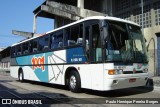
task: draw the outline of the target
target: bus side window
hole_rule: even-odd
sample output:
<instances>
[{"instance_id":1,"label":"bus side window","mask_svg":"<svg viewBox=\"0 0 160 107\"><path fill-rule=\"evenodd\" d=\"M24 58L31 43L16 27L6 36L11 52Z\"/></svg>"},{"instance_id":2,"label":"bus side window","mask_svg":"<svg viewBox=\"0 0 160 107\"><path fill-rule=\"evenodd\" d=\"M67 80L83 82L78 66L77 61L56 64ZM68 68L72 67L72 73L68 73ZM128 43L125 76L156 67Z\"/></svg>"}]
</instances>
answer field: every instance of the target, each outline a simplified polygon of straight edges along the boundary
<instances>
[{"instance_id":1,"label":"bus side window","mask_svg":"<svg viewBox=\"0 0 160 107\"><path fill-rule=\"evenodd\" d=\"M30 44L30 52L33 53L38 51L38 39L35 39L31 41Z\"/></svg>"},{"instance_id":2,"label":"bus side window","mask_svg":"<svg viewBox=\"0 0 160 107\"><path fill-rule=\"evenodd\" d=\"M16 51L15 47L12 47L11 50L11 57L15 57L16 55Z\"/></svg>"},{"instance_id":3,"label":"bus side window","mask_svg":"<svg viewBox=\"0 0 160 107\"><path fill-rule=\"evenodd\" d=\"M65 29L65 37L64 35L65 39L65 46L67 47L68 46L68 42L70 34L70 28L66 28L68 29Z\"/></svg>"},{"instance_id":4,"label":"bus side window","mask_svg":"<svg viewBox=\"0 0 160 107\"><path fill-rule=\"evenodd\" d=\"M22 44L23 54L28 54L29 53L28 49L29 51L29 46L28 48L29 44L27 41L26 43Z\"/></svg>"},{"instance_id":5,"label":"bus side window","mask_svg":"<svg viewBox=\"0 0 160 107\"><path fill-rule=\"evenodd\" d=\"M33 43L33 52L37 52L38 51L38 47L37 40L34 40Z\"/></svg>"},{"instance_id":6,"label":"bus side window","mask_svg":"<svg viewBox=\"0 0 160 107\"><path fill-rule=\"evenodd\" d=\"M54 33L52 33L50 37L50 48L53 49L55 48L55 40L56 34Z\"/></svg>"},{"instance_id":7,"label":"bus side window","mask_svg":"<svg viewBox=\"0 0 160 107\"><path fill-rule=\"evenodd\" d=\"M32 46L32 41L30 41L29 44L29 53L32 53L33 48L32 50L33 47Z\"/></svg>"},{"instance_id":8,"label":"bus side window","mask_svg":"<svg viewBox=\"0 0 160 107\"><path fill-rule=\"evenodd\" d=\"M39 39L39 51L44 51L49 49L48 44L49 46L49 35L46 35L40 38Z\"/></svg>"},{"instance_id":9,"label":"bus side window","mask_svg":"<svg viewBox=\"0 0 160 107\"><path fill-rule=\"evenodd\" d=\"M29 52L29 42L27 42L25 46L25 54L28 54Z\"/></svg>"},{"instance_id":10,"label":"bus side window","mask_svg":"<svg viewBox=\"0 0 160 107\"><path fill-rule=\"evenodd\" d=\"M22 54L22 49L21 45L17 45L16 50L17 54L15 55L19 55L18 56Z\"/></svg>"},{"instance_id":11,"label":"bus side window","mask_svg":"<svg viewBox=\"0 0 160 107\"><path fill-rule=\"evenodd\" d=\"M54 49L63 47L63 31L61 31L63 30L59 31L56 33L51 34L51 40L50 38L51 42L51 47L50 45L51 49Z\"/></svg>"},{"instance_id":12,"label":"bus side window","mask_svg":"<svg viewBox=\"0 0 160 107\"><path fill-rule=\"evenodd\" d=\"M66 39L65 40L65 45L67 46L82 45L83 43L83 24L79 24L81 25L76 25L70 28L66 29L65 34Z\"/></svg>"},{"instance_id":13,"label":"bus side window","mask_svg":"<svg viewBox=\"0 0 160 107\"><path fill-rule=\"evenodd\" d=\"M63 30L59 31L58 31L56 35L56 41L55 39L56 48L60 48L63 47Z\"/></svg>"},{"instance_id":14,"label":"bus side window","mask_svg":"<svg viewBox=\"0 0 160 107\"><path fill-rule=\"evenodd\" d=\"M85 45L86 47L85 48L88 59L89 59L89 35L90 27L88 26L86 27L85 28Z\"/></svg>"},{"instance_id":15,"label":"bus side window","mask_svg":"<svg viewBox=\"0 0 160 107\"><path fill-rule=\"evenodd\" d=\"M80 24L79 29L79 35L77 39L77 43L78 45L82 45L83 43L83 24Z\"/></svg>"}]
</instances>

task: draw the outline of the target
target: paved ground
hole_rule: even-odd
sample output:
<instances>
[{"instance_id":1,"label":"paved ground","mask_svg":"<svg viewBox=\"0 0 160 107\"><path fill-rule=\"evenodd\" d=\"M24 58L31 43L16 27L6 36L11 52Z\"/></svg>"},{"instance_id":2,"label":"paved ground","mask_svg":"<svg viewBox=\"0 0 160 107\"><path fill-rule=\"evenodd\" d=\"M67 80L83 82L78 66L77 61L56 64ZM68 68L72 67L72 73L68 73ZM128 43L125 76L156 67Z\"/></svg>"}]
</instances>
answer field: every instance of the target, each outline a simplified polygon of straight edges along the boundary
<instances>
[{"instance_id":1,"label":"paved ground","mask_svg":"<svg viewBox=\"0 0 160 107\"><path fill-rule=\"evenodd\" d=\"M152 77L153 81L153 85L156 87L160 87L160 77Z\"/></svg>"},{"instance_id":2,"label":"paved ground","mask_svg":"<svg viewBox=\"0 0 160 107\"><path fill-rule=\"evenodd\" d=\"M45 103L47 105L39 105L33 104L27 105L23 105L24 106L29 107L27 106L41 107L45 107L43 106L50 107L54 106L61 107L65 106L68 107L76 106L93 107L98 107L105 106L112 107L116 106L121 107L126 107L130 106L133 107L142 106L146 107L151 106L155 106L159 107L160 105L153 105L139 104L141 105L135 104L128 104L130 105L124 104L105 104L106 100L112 101L112 99L115 100L115 98L123 98L120 100L126 100L130 98L132 98L139 101L143 98L160 98L160 91L158 88L153 90L151 87L147 88L143 87L136 88L132 88L120 90L103 92L90 90L83 89L81 93L76 93L76 94L69 91L66 87L62 86L49 84L41 83L36 82L26 81L22 83L11 77L10 77L9 73L0 72L0 99L11 99L9 98L15 99L26 100L27 98L30 100L35 100L39 101L41 100L43 104ZM0 105L0 107L21 107L22 105L10 105ZM84 104L79 104L79 103L83 103ZM18 102L13 102L16 103Z\"/></svg>"}]
</instances>

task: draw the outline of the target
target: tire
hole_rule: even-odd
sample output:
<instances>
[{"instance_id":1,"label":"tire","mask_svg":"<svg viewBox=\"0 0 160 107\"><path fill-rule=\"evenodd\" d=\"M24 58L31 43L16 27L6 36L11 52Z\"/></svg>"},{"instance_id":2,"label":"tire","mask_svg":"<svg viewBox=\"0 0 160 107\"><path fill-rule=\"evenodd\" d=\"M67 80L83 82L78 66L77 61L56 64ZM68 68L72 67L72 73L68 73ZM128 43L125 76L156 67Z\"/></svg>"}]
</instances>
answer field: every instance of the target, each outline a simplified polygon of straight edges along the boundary
<instances>
[{"instance_id":1,"label":"tire","mask_svg":"<svg viewBox=\"0 0 160 107\"><path fill-rule=\"evenodd\" d=\"M69 88L72 92L76 93L80 92L81 88L81 82L80 77L78 73L79 72L73 71L70 73L69 80Z\"/></svg>"},{"instance_id":2,"label":"tire","mask_svg":"<svg viewBox=\"0 0 160 107\"><path fill-rule=\"evenodd\" d=\"M23 82L24 81L24 77L23 72L21 69L19 72L18 79L19 77L19 81Z\"/></svg>"}]
</instances>

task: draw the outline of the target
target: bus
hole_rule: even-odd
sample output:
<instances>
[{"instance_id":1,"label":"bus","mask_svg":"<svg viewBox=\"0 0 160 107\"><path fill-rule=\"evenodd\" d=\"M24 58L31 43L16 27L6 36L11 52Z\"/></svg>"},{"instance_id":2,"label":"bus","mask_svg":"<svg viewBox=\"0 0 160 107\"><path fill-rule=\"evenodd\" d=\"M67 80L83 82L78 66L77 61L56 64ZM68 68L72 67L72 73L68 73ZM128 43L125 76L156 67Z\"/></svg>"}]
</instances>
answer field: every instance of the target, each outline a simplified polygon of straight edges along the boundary
<instances>
[{"instance_id":1,"label":"bus","mask_svg":"<svg viewBox=\"0 0 160 107\"><path fill-rule=\"evenodd\" d=\"M72 92L79 92L82 88L101 91L113 90L133 87L144 86L148 79L148 61L147 54L144 37L141 31L141 27L137 24L133 22L113 17L95 16L82 19L72 23L50 31L45 34L41 36L35 37L22 41L11 46L11 64L10 71L12 77L17 78L21 81L28 80L48 83L62 85L67 85Z\"/></svg>"}]
</instances>

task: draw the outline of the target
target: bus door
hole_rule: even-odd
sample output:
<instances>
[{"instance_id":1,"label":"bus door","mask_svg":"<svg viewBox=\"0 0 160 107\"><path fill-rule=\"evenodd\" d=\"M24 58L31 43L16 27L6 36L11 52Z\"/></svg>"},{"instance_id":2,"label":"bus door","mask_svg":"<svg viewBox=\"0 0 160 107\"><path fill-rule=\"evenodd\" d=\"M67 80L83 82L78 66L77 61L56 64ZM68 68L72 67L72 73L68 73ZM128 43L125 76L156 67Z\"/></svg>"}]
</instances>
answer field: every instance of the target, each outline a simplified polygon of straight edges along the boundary
<instances>
[{"instance_id":1,"label":"bus door","mask_svg":"<svg viewBox=\"0 0 160 107\"><path fill-rule=\"evenodd\" d=\"M88 52L87 54L89 61L90 64L86 66L90 69L87 71L89 71L91 79L91 85L92 89L103 89L103 73L104 67L102 55L102 45L101 32L99 24L99 22L95 23L91 23L87 25L89 26L85 26L85 36L86 46L87 44L86 48L86 52ZM88 47L90 48L87 48Z\"/></svg>"},{"instance_id":2,"label":"bus door","mask_svg":"<svg viewBox=\"0 0 160 107\"><path fill-rule=\"evenodd\" d=\"M91 46L90 44L91 49L90 47L91 51L90 50L91 54L90 52L91 57L91 62L95 63L100 62L102 62L102 47L101 42L102 44L101 39L101 34L99 24L95 24L91 26Z\"/></svg>"},{"instance_id":3,"label":"bus door","mask_svg":"<svg viewBox=\"0 0 160 107\"><path fill-rule=\"evenodd\" d=\"M86 45L85 43L86 47L86 51L87 57L90 63L101 63L103 58L102 57L102 46L101 42L102 44L101 39L102 41L101 36L101 34L100 27L98 23L95 23L88 26L85 26L85 39Z\"/></svg>"}]
</instances>

